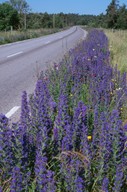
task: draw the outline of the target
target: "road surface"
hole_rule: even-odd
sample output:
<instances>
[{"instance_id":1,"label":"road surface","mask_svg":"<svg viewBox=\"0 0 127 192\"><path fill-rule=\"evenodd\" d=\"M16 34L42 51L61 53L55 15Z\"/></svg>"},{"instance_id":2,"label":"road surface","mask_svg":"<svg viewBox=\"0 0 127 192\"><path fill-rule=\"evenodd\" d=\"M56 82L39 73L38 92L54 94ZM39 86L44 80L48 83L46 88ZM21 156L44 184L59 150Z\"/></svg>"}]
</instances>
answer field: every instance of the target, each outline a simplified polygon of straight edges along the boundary
<instances>
[{"instance_id":1,"label":"road surface","mask_svg":"<svg viewBox=\"0 0 127 192\"><path fill-rule=\"evenodd\" d=\"M29 94L34 91L38 75L40 71L44 70L55 62L59 62L67 51L71 48L75 46L80 39L85 37L87 33L79 27L73 27L68 30L39 38L8 44L0 46L0 113L6 114L7 117L10 118L20 111L21 99L22 92L25 90Z\"/></svg>"}]
</instances>

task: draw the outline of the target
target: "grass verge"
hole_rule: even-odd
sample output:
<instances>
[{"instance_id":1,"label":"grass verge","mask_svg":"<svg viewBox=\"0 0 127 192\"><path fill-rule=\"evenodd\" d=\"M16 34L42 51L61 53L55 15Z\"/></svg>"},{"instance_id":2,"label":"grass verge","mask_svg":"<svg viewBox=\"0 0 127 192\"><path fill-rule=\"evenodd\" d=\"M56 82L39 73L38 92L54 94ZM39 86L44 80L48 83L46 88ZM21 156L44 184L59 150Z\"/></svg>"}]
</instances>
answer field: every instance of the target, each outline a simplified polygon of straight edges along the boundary
<instances>
[{"instance_id":1,"label":"grass verge","mask_svg":"<svg viewBox=\"0 0 127 192\"><path fill-rule=\"evenodd\" d=\"M61 29L60 29L54 28L56 29L39 29L35 30L19 31L14 31L0 32L0 44L12 43L13 42L20 41L28 39L35 38L50 34L61 31Z\"/></svg>"},{"instance_id":2,"label":"grass verge","mask_svg":"<svg viewBox=\"0 0 127 192\"><path fill-rule=\"evenodd\" d=\"M114 30L116 31L110 30L104 30L104 31L107 36L109 40L109 49L111 53L111 63L114 67L117 63L118 68L122 73L126 71L127 73L127 31L125 30Z\"/></svg>"}]
</instances>

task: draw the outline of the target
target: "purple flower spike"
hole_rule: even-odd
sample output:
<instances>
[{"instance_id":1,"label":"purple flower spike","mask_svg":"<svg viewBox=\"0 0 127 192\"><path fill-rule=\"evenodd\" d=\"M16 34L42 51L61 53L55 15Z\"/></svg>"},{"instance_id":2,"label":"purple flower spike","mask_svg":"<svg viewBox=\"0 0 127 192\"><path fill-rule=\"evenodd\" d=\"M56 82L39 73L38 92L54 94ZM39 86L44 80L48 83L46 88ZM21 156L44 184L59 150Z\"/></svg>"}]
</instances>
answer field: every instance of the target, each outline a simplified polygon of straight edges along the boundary
<instances>
[{"instance_id":1,"label":"purple flower spike","mask_svg":"<svg viewBox=\"0 0 127 192\"><path fill-rule=\"evenodd\" d=\"M75 191L78 192L84 192L85 191L84 186L83 187L84 182L82 178L78 176L75 180Z\"/></svg>"},{"instance_id":2,"label":"purple flower spike","mask_svg":"<svg viewBox=\"0 0 127 192\"><path fill-rule=\"evenodd\" d=\"M106 176L103 180L102 187L102 191L105 192L109 192L108 188L109 184L109 180Z\"/></svg>"},{"instance_id":3,"label":"purple flower spike","mask_svg":"<svg viewBox=\"0 0 127 192\"><path fill-rule=\"evenodd\" d=\"M22 175L20 171L21 171L19 167L18 168L17 166L13 168L12 177L10 188L10 191L13 192L22 191L23 189L23 184Z\"/></svg>"},{"instance_id":4,"label":"purple flower spike","mask_svg":"<svg viewBox=\"0 0 127 192\"><path fill-rule=\"evenodd\" d=\"M26 91L24 91L22 96L21 111L20 122L22 126L23 130L21 130L25 132L28 128L29 123L30 125L30 117L28 103L27 99L27 95Z\"/></svg>"}]
</instances>

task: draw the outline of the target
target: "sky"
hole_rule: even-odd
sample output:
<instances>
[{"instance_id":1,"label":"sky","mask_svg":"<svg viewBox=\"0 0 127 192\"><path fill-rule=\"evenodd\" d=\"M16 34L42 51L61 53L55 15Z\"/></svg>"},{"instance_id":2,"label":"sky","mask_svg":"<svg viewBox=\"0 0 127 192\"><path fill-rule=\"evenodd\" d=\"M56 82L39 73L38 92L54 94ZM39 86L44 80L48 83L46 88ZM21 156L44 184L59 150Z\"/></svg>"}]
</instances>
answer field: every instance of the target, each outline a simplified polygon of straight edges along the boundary
<instances>
[{"instance_id":1,"label":"sky","mask_svg":"<svg viewBox=\"0 0 127 192\"><path fill-rule=\"evenodd\" d=\"M61 13L59 12L68 13L86 14L98 15L102 13L105 13L105 11L108 5L110 4L111 0L26 0L30 7L32 12L40 12L45 13L43 12L52 13ZM119 0L119 5L125 4L127 7L127 0ZM7 0L0 0L0 3L2 3L6 1Z\"/></svg>"}]
</instances>

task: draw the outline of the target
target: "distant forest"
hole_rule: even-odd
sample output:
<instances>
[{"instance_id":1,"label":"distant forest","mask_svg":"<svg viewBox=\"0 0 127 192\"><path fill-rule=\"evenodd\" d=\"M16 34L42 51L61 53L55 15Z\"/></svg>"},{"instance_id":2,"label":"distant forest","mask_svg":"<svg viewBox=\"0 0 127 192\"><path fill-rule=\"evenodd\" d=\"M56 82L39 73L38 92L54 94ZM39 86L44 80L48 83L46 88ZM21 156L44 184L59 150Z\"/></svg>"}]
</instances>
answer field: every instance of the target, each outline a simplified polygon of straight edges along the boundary
<instances>
[{"instance_id":1,"label":"distant forest","mask_svg":"<svg viewBox=\"0 0 127 192\"><path fill-rule=\"evenodd\" d=\"M43 13L35 13L31 12L30 8L26 0L11 0L0 4L0 30L10 30L10 26L14 29L19 29L24 30L28 29L49 28L64 28L69 26L78 25L83 25L89 27L101 27L106 28L123 29L127 29L127 9L125 3L121 6L120 6L118 1L116 0L112 0L110 4L108 6L105 14L95 15L83 15L75 14L71 13L67 14L62 13L54 14L48 14L47 12Z\"/></svg>"}]
</instances>

